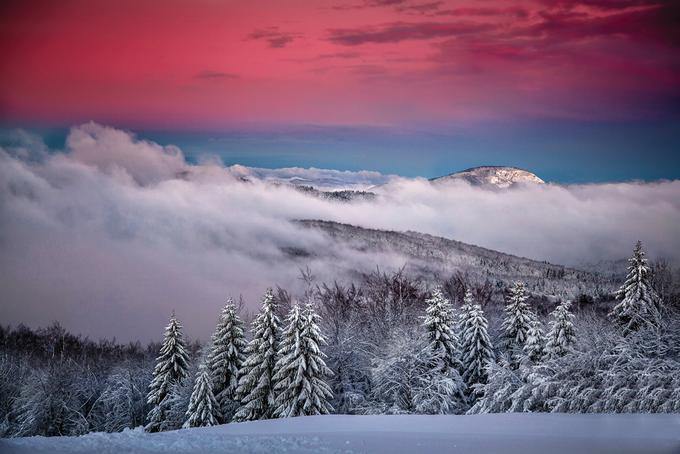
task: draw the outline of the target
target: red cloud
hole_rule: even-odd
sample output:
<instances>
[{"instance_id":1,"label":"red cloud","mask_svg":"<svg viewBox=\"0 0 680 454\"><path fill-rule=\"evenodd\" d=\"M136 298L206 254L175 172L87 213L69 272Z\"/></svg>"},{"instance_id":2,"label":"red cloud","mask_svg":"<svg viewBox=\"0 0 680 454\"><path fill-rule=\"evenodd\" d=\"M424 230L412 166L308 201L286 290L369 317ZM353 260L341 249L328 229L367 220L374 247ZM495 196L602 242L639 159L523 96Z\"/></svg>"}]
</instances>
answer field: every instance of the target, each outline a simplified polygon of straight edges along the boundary
<instances>
[{"instance_id":1,"label":"red cloud","mask_svg":"<svg viewBox=\"0 0 680 454\"><path fill-rule=\"evenodd\" d=\"M354 46L369 43L396 43L406 40L425 40L469 34L479 33L494 27L488 24L430 22L414 23L397 22L373 27L362 27L350 29L329 29L329 41L339 45Z\"/></svg>"},{"instance_id":2,"label":"red cloud","mask_svg":"<svg viewBox=\"0 0 680 454\"><path fill-rule=\"evenodd\" d=\"M248 35L248 39L261 40L266 40L271 48L283 48L295 39L301 34L280 31L278 27L274 26L256 30Z\"/></svg>"},{"instance_id":3,"label":"red cloud","mask_svg":"<svg viewBox=\"0 0 680 454\"><path fill-rule=\"evenodd\" d=\"M673 114L680 87L680 2L646 0L523 0L510 5L504 0L348 0L342 5L329 0L314 5L260 0L229 2L169 0L163 9L153 0L119 0L113 3L72 0L59 7L41 0L27 0L3 6L0 24L0 121L116 121L133 126L218 128L236 123L282 122L386 125L421 124L448 124L462 119L564 116L583 118L638 118L642 116Z\"/></svg>"}]
</instances>

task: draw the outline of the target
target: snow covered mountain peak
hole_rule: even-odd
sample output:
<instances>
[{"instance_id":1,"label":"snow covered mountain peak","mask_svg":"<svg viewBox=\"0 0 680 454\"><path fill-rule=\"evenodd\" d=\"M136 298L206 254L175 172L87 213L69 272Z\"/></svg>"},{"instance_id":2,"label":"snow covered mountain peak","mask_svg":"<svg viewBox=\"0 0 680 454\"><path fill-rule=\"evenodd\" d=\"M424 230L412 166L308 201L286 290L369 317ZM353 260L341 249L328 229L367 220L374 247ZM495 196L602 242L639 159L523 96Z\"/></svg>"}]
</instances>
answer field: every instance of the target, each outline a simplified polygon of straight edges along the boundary
<instances>
[{"instance_id":1,"label":"snow covered mountain peak","mask_svg":"<svg viewBox=\"0 0 680 454\"><path fill-rule=\"evenodd\" d=\"M432 179L432 183L444 183L456 180L464 180L474 186L484 186L504 189L519 183L541 184L546 183L536 175L528 171L514 167L494 166L480 166L453 173L445 176Z\"/></svg>"}]
</instances>

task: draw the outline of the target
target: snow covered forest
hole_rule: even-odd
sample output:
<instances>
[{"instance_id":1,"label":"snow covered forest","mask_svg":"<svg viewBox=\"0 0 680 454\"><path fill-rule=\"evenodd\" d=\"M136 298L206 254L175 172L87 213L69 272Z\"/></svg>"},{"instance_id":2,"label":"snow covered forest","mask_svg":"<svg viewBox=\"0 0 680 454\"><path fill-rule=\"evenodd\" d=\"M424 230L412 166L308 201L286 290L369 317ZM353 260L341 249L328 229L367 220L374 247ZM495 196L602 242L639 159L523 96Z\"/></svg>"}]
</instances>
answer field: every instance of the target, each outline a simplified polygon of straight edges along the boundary
<instances>
[{"instance_id":1,"label":"snow covered forest","mask_svg":"<svg viewBox=\"0 0 680 454\"><path fill-rule=\"evenodd\" d=\"M403 271L389 274L378 271L364 276L354 284L317 283L308 271L301 273L307 284L305 294L293 295L281 288L265 292L257 315L241 311L242 305L229 301L222 310L210 343L189 340L178 317L172 314L160 344L119 344L114 341L94 341L70 334L58 325L34 331L24 326L0 328L0 433L3 437L80 435L90 432L115 432L142 426L150 432L254 420L329 414L463 414L520 412L605 413L680 413L680 279L664 262L649 263L639 242L630 258L626 280L613 295L579 294L576 298L556 300L534 292L521 280L502 287L459 272L435 284Z\"/></svg>"}]
</instances>

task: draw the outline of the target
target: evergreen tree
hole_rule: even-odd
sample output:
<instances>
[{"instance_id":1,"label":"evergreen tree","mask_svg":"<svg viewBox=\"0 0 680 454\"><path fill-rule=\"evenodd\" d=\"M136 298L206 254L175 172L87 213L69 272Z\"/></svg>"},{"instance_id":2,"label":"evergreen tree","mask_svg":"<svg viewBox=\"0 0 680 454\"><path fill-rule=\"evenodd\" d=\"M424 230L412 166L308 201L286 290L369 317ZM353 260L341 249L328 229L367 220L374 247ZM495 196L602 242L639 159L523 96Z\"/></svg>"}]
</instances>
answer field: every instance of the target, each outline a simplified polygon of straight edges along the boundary
<instances>
[{"instance_id":1,"label":"evergreen tree","mask_svg":"<svg viewBox=\"0 0 680 454\"><path fill-rule=\"evenodd\" d=\"M238 384L238 375L244 361L247 344L244 337L242 323L230 299L223 309L215 332L212 337L212 347L207 359L207 366L212 382L212 391L218 404L219 414L218 421L223 424L229 421L238 407L235 394Z\"/></svg>"},{"instance_id":2,"label":"evergreen tree","mask_svg":"<svg viewBox=\"0 0 680 454\"><path fill-rule=\"evenodd\" d=\"M184 424L183 428L194 427L210 426L217 425L220 414L219 407L212 390L212 381L208 370L205 364L201 364L197 374L186 415L188 418Z\"/></svg>"},{"instance_id":3,"label":"evergreen tree","mask_svg":"<svg viewBox=\"0 0 680 454\"><path fill-rule=\"evenodd\" d=\"M441 358L447 370L461 370L460 355L460 342L454 328L455 324L455 314L449 300L445 298L439 289L435 289L432 293L432 295L427 301L426 315L424 318L424 325L429 337L431 350L437 356ZM465 296L465 302L472 302L472 293L468 290Z\"/></svg>"},{"instance_id":4,"label":"evergreen tree","mask_svg":"<svg viewBox=\"0 0 680 454\"><path fill-rule=\"evenodd\" d=\"M473 302L472 299L468 299L462 307L460 317L460 327L459 329L462 334L461 345L461 360L463 368L463 380L470 386L477 383L483 383L486 379L486 368L493 361L495 356L492 348L491 341L488 334L488 323L486 318L480 305Z\"/></svg>"},{"instance_id":5,"label":"evergreen tree","mask_svg":"<svg viewBox=\"0 0 680 454\"><path fill-rule=\"evenodd\" d=\"M153 406L149 413L146 430L150 432L156 432L160 430L167 410L167 396L172 386L184 380L188 373L188 357L182 333L182 327L176 318L173 311L169 324L166 328L163 342L154 371L147 398L147 403Z\"/></svg>"},{"instance_id":6,"label":"evergreen tree","mask_svg":"<svg viewBox=\"0 0 680 454\"><path fill-rule=\"evenodd\" d=\"M534 363L540 361L544 354L544 336L539 319L534 319L527 334L527 338L523 350L525 355L528 360Z\"/></svg>"},{"instance_id":7,"label":"evergreen tree","mask_svg":"<svg viewBox=\"0 0 680 454\"><path fill-rule=\"evenodd\" d=\"M275 418L275 398L273 378L276 372L276 362L278 353L280 336L279 319L275 314L276 306L272 290L268 289L263 298L262 307L252 326L253 338L249 343L247 349L248 356L239 373L239 381L236 391L236 395L241 404L233 419L239 421Z\"/></svg>"},{"instance_id":8,"label":"evergreen tree","mask_svg":"<svg viewBox=\"0 0 680 454\"><path fill-rule=\"evenodd\" d=\"M509 293L508 302L504 310L505 316L502 326L505 338L504 345L511 350L522 350L527 339L527 335L535 318L535 316L526 302L528 298L524 282L515 282L511 288Z\"/></svg>"},{"instance_id":9,"label":"evergreen tree","mask_svg":"<svg viewBox=\"0 0 680 454\"><path fill-rule=\"evenodd\" d=\"M328 414L333 410L329 402L333 395L330 387L324 379L332 375L331 371L326 365L324 359L325 355L320 350L320 345L326 343L318 326L318 316L310 304L306 304L305 309L302 313L298 305L293 306L287 318L287 326L283 336L281 347L281 355L277 365L278 371L274 377L276 382L275 389L278 394L276 401L276 417L288 417L323 414Z\"/></svg>"},{"instance_id":10,"label":"evergreen tree","mask_svg":"<svg viewBox=\"0 0 680 454\"><path fill-rule=\"evenodd\" d=\"M659 310L661 303L660 299L651 285L650 269L640 241L637 241L632 257L628 260L629 264L627 278L617 294L622 300L615 306L610 314L623 329L625 335L644 326L657 326L660 320Z\"/></svg>"},{"instance_id":11,"label":"evergreen tree","mask_svg":"<svg viewBox=\"0 0 680 454\"><path fill-rule=\"evenodd\" d=\"M574 316L569 310L570 306L570 302L564 301L551 313L552 319L548 336L548 340L546 346L546 354L550 357L562 356L571 351L575 342L575 331L571 320Z\"/></svg>"}]
</instances>

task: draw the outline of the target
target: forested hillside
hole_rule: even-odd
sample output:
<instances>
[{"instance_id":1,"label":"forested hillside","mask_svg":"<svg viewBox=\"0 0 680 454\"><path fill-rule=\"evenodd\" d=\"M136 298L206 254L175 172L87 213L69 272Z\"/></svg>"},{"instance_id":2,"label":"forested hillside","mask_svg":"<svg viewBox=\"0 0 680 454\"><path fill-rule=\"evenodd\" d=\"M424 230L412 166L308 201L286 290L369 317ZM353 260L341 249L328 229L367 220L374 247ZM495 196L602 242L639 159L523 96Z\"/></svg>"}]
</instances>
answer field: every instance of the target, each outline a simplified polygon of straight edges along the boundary
<instances>
[{"instance_id":1,"label":"forested hillside","mask_svg":"<svg viewBox=\"0 0 680 454\"><path fill-rule=\"evenodd\" d=\"M94 431L114 432L139 426L155 431L242 421L331 413L346 414L452 414L502 412L680 412L680 281L657 266L650 266L639 243L629 261L629 273L611 303L583 293L578 300L546 299L519 280L501 289L461 273L439 281L412 277L405 269L395 273L374 272L350 284L318 283L306 272L301 277L308 283L306 292L295 296L280 287L263 295L260 311L254 318L229 301L222 311L210 342L190 342L178 318L172 314L161 345L118 344L113 341L94 341L67 333L60 325L34 331L24 326L0 329L0 413L2 436L76 435ZM531 261L516 260L531 269ZM434 244L448 244L445 240L433 239ZM253 320L248 334L245 321Z\"/></svg>"},{"instance_id":2,"label":"forested hillside","mask_svg":"<svg viewBox=\"0 0 680 454\"><path fill-rule=\"evenodd\" d=\"M533 293L561 298L573 298L581 294L587 294L595 297L606 298L620 285L623 276L575 269L556 264L528 259L453 240L412 231L402 232L370 229L328 221L314 220L295 221L308 228L323 231L333 242L333 246L323 250L294 251L306 257L331 255L344 247L368 255L378 253L390 253L398 257L404 257L403 263L409 273L434 283L460 272L473 282L489 282L492 286L502 290L515 280L522 280Z\"/></svg>"}]
</instances>

